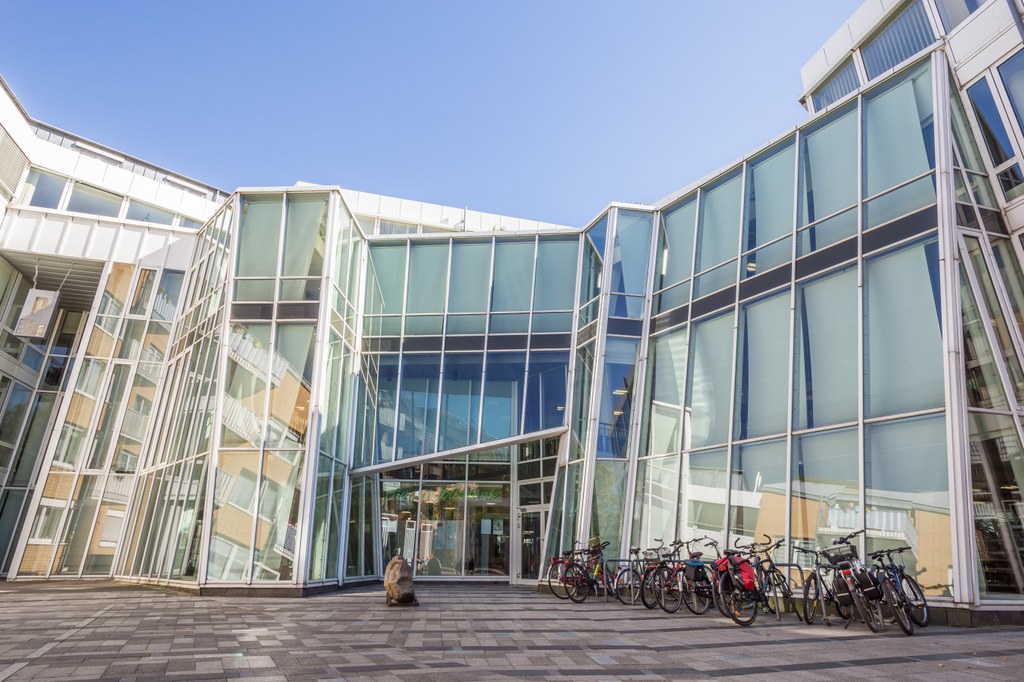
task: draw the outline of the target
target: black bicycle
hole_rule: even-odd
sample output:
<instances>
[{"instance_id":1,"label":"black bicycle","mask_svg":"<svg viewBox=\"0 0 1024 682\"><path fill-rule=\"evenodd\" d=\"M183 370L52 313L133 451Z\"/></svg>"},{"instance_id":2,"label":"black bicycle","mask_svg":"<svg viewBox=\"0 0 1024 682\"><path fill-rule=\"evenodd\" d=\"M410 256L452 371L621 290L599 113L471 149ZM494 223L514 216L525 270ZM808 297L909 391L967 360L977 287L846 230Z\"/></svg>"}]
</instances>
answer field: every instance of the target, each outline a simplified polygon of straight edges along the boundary
<instances>
[{"instance_id":1,"label":"black bicycle","mask_svg":"<svg viewBox=\"0 0 1024 682\"><path fill-rule=\"evenodd\" d=\"M843 621L849 621L852 616L852 600L847 591L843 589L843 599L841 599L834 584L840 578L835 566L829 562L821 549L813 550L793 545L793 550L813 556L812 566L803 587L803 611L804 621L808 624L812 624L820 613L825 624L831 626L831 617L829 613L830 606Z\"/></svg>"},{"instance_id":2,"label":"black bicycle","mask_svg":"<svg viewBox=\"0 0 1024 682\"><path fill-rule=\"evenodd\" d=\"M877 563L874 567L875 571L886 575L901 599L906 605L908 617L918 627L927 627L929 620L928 605L922 589L913 576L907 574L901 553L913 549L908 546L889 549L878 550L868 555ZM901 555L897 563L893 558L894 554Z\"/></svg>"}]
</instances>

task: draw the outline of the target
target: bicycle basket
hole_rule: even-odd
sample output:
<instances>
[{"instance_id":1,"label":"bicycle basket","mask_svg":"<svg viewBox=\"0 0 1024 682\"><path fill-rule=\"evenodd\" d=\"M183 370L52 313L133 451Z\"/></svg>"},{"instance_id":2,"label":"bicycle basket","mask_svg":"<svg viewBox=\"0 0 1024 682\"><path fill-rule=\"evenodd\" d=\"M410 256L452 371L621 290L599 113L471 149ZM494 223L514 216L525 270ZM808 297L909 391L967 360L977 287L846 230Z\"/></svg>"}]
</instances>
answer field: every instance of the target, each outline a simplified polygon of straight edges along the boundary
<instances>
[{"instance_id":1,"label":"bicycle basket","mask_svg":"<svg viewBox=\"0 0 1024 682\"><path fill-rule=\"evenodd\" d=\"M644 550L643 555L644 560L651 561L660 561L660 556L658 552L654 550Z\"/></svg>"},{"instance_id":2,"label":"bicycle basket","mask_svg":"<svg viewBox=\"0 0 1024 682\"><path fill-rule=\"evenodd\" d=\"M842 545L834 547L824 548L822 553L831 565L835 566L842 562L850 562L858 558L857 549L851 545Z\"/></svg>"}]
</instances>

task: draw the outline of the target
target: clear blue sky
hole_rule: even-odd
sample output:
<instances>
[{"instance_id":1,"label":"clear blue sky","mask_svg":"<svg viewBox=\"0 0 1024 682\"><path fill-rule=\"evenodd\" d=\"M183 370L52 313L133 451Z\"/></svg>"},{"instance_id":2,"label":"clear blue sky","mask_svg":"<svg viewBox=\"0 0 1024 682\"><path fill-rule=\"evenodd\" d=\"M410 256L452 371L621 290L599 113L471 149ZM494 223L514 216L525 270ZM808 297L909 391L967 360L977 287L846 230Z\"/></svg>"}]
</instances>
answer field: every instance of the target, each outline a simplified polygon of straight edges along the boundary
<instances>
[{"instance_id":1,"label":"clear blue sky","mask_svg":"<svg viewBox=\"0 0 1024 682\"><path fill-rule=\"evenodd\" d=\"M61 2L54 0L18 0L4 4L0 71L33 117L228 190L238 186L287 185L302 180L572 225L584 224L611 200L652 202L722 166L807 118L799 103L801 67L859 5L861 0L569 1L263 2L177 0L172 2Z\"/></svg>"}]
</instances>

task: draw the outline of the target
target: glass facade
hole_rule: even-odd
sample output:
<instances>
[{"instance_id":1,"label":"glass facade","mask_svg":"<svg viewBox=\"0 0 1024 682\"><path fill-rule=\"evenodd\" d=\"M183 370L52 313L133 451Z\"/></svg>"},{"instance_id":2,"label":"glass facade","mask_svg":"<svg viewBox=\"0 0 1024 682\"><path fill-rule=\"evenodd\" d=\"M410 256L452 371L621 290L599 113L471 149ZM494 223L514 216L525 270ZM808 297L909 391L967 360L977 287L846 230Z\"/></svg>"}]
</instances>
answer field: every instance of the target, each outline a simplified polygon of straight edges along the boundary
<instances>
[{"instance_id":1,"label":"glass facade","mask_svg":"<svg viewBox=\"0 0 1024 682\"><path fill-rule=\"evenodd\" d=\"M362 197L326 186L239 190L189 237L187 266L145 257L104 260L90 309L63 308L44 339L19 336L16 327L32 280L14 253L0 249L0 544L1 572L15 578L104 576L228 589L284 587L302 591L379 578L390 559L403 557L421 579L536 581L549 557L582 544L608 541L608 559L666 540L708 535L730 545L767 535L810 548L863 528L862 551L907 545L906 565L937 603L1003 603L1024 597L1024 536L1019 489L1024 483L1024 272L1019 217L1023 51L1010 55L957 86L931 16L950 30L969 21L982 4L915 0L897 7L810 91L815 112L808 122L655 206L614 203L583 230L540 225L506 229L501 220L468 229L443 211ZM187 219L165 205L32 166L11 209L179 230Z\"/></svg>"}]
</instances>

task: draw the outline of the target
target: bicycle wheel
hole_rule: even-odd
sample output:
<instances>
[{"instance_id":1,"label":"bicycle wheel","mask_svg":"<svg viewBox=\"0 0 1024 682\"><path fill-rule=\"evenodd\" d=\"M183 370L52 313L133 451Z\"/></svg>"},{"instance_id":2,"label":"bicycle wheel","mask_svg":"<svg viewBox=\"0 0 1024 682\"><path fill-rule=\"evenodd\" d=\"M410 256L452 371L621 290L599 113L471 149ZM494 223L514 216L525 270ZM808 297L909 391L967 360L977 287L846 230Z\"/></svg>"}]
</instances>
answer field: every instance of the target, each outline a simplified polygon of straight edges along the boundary
<instances>
[{"instance_id":1,"label":"bicycle wheel","mask_svg":"<svg viewBox=\"0 0 1024 682\"><path fill-rule=\"evenodd\" d=\"M573 563L568 566L565 571L564 581L568 598L575 603L583 603L589 597L590 591L590 583L585 568L579 564Z\"/></svg>"},{"instance_id":2,"label":"bicycle wheel","mask_svg":"<svg viewBox=\"0 0 1024 682\"><path fill-rule=\"evenodd\" d=\"M625 605L632 605L636 603L639 598L639 594L641 582L641 577L639 573L635 568L629 567L621 570L616 577L614 590L616 598Z\"/></svg>"},{"instance_id":3,"label":"bicycle wheel","mask_svg":"<svg viewBox=\"0 0 1024 682\"><path fill-rule=\"evenodd\" d=\"M725 605L725 601L722 591L722 575L718 573L712 583L712 596L715 606L723 617L730 618L729 613Z\"/></svg>"},{"instance_id":4,"label":"bicycle wheel","mask_svg":"<svg viewBox=\"0 0 1024 682\"><path fill-rule=\"evenodd\" d=\"M750 626L756 618L759 609L756 599L729 574L722 577L720 588L724 605L730 618L740 626Z\"/></svg>"},{"instance_id":5,"label":"bicycle wheel","mask_svg":"<svg viewBox=\"0 0 1024 682\"><path fill-rule=\"evenodd\" d=\"M901 582L902 591L910 607L909 612L909 616L917 627L927 627L929 623L929 615L927 602L923 591L918 583L913 577L904 575Z\"/></svg>"},{"instance_id":6,"label":"bicycle wheel","mask_svg":"<svg viewBox=\"0 0 1024 682\"><path fill-rule=\"evenodd\" d=\"M807 624L812 624L820 611L824 616L821 604L821 593L818 575L816 572L811 572L803 586L803 611L804 619Z\"/></svg>"},{"instance_id":7,"label":"bicycle wheel","mask_svg":"<svg viewBox=\"0 0 1024 682\"><path fill-rule=\"evenodd\" d=\"M882 590L884 598L893 614L896 622L904 633L909 636L913 634L914 629L914 625L909 616L910 607L898 592L889 578L882 582Z\"/></svg>"},{"instance_id":8,"label":"bicycle wheel","mask_svg":"<svg viewBox=\"0 0 1024 682\"><path fill-rule=\"evenodd\" d=\"M560 599L568 599L568 596L564 579L566 568L569 565L564 561L560 560L548 566L547 575L547 584L552 594Z\"/></svg>"},{"instance_id":9,"label":"bicycle wheel","mask_svg":"<svg viewBox=\"0 0 1024 682\"><path fill-rule=\"evenodd\" d=\"M684 593L684 602L687 608L695 615L701 615L707 612L710 608L711 602L713 599L713 586L707 575L706 569L702 566L695 568L694 578L691 581L687 581L687 588Z\"/></svg>"},{"instance_id":10,"label":"bicycle wheel","mask_svg":"<svg viewBox=\"0 0 1024 682\"><path fill-rule=\"evenodd\" d=\"M669 566L664 566L658 570L658 589L656 595L658 605L667 613L673 613L677 612L682 604L683 600L681 581L681 573Z\"/></svg>"},{"instance_id":11,"label":"bicycle wheel","mask_svg":"<svg viewBox=\"0 0 1024 682\"><path fill-rule=\"evenodd\" d=\"M657 596L658 586L657 581L658 569L653 568L648 570L644 576L641 586L640 595L640 602L648 609L653 609L657 607Z\"/></svg>"},{"instance_id":12,"label":"bicycle wheel","mask_svg":"<svg viewBox=\"0 0 1024 682\"><path fill-rule=\"evenodd\" d=\"M881 614L875 603L867 600L862 593L859 587L855 587L852 592L854 606L858 614L872 632L878 633L884 629L884 624L882 620Z\"/></svg>"}]
</instances>

